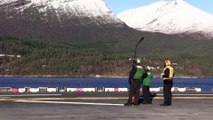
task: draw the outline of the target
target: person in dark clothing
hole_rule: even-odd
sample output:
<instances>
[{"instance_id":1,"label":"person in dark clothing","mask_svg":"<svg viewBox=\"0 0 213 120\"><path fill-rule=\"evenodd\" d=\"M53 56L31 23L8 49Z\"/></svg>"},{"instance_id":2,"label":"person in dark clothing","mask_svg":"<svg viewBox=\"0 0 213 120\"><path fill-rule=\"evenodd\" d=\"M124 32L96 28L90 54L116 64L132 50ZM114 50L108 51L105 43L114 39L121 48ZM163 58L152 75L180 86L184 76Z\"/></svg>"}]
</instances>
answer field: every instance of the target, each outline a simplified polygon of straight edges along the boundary
<instances>
[{"instance_id":1,"label":"person in dark clothing","mask_svg":"<svg viewBox=\"0 0 213 120\"><path fill-rule=\"evenodd\" d=\"M161 75L161 76L163 80L164 85L163 88L164 99L164 103L163 103L159 106L171 106L172 104L172 96L171 89L173 86L174 68L173 70L173 67L171 66L171 62L170 60L166 60L164 64L164 69Z\"/></svg>"},{"instance_id":2,"label":"person in dark clothing","mask_svg":"<svg viewBox=\"0 0 213 120\"><path fill-rule=\"evenodd\" d=\"M152 104L151 95L150 90L150 86L152 82L152 78L153 78L152 74L150 70L150 68L148 65L145 74L146 72L146 76L143 77L145 77L142 83L143 85L143 90L144 102L143 100L142 104Z\"/></svg>"},{"instance_id":3,"label":"person in dark clothing","mask_svg":"<svg viewBox=\"0 0 213 120\"><path fill-rule=\"evenodd\" d=\"M136 100L136 101L135 105L139 105L139 101L140 93L141 84L143 77L144 71L142 67L141 65L140 67L140 61L141 60L137 59L133 61L133 66L130 72L128 81L130 85L129 97L127 103L123 104L126 106L131 106L132 104L132 98L135 94Z\"/></svg>"}]
</instances>

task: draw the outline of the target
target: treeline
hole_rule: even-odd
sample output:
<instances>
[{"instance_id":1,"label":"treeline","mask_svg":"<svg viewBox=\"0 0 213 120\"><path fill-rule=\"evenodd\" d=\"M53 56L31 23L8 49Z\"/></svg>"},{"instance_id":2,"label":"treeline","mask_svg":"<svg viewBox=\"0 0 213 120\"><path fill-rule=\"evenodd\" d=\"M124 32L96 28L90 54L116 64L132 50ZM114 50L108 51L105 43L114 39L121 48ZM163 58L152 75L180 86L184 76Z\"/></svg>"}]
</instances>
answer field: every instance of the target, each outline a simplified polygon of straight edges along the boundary
<instances>
[{"instance_id":1,"label":"treeline","mask_svg":"<svg viewBox=\"0 0 213 120\"><path fill-rule=\"evenodd\" d=\"M35 40L33 41L25 41L8 37L6 38L0 38L1 53L8 54L20 54L22 57L18 58L1 57L1 63L0 74L3 75L33 76L40 76L69 77L92 77L97 75L104 76L114 76L127 77L131 68L132 62L128 60L132 55L131 51L128 53L116 53L114 52L108 53L92 48L82 48L61 42L62 43L56 43L51 45L44 42ZM155 53L155 55L138 55L142 60L142 64L144 67L151 66L155 77L159 77L163 67L163 63L165 59L172 59L176 73L176 77L213 77L213 72L212 63L213 57L209 56L195 55L187 53L169 54Z\"/></svg>"},{"instance_id":2,"label":"treeline","mask_svg":"<svg viewBox=\"0 0 213 120\"><path fill-rule=\"evenodd\" d=\"M128 64L128 59L124 57L123 61L121 56L117 56L105 55L104 54L92 49L74 49L54 48L45 48L47 49L43 49L37 50L20 58L14 59L8 67L10 74L19 75L36 75L40 76L44 75L61 76L65 76L82 77L100 75L116 75L118 72L121 77L122 75L126 75L127 69L129 65ZM128 65L125 67L126 71L122 71L123 67L124 64Z\"/></svg>"},{"instance_id":3,"label":"treeline","mask_svg":"<svg viewBox=\"0 0 213 120\"><path fill-rule=\"evenodd\" d=\"M2 49L1 52L8 54L8 53L13 54L19 54L23 57L10 59L11 58L3 57L10 60L6 63L1 64L1 75L15 75L26 76L24 75L31 76L43 76L47 75L54 76L62 76L83 77L99 75L113 75L126 76L128 72L129 67L128 62L128 58L125 56L112 54L110 55L91 48L85 48L73 47L72 45L64 44L60 44L48 45L44 42L38 41L25 41L19 40L12 38L5 38L2 40L1 38L1 47L7 49ZM123 64L127 64L124 69Z\"/></svg>"}]
</instances>

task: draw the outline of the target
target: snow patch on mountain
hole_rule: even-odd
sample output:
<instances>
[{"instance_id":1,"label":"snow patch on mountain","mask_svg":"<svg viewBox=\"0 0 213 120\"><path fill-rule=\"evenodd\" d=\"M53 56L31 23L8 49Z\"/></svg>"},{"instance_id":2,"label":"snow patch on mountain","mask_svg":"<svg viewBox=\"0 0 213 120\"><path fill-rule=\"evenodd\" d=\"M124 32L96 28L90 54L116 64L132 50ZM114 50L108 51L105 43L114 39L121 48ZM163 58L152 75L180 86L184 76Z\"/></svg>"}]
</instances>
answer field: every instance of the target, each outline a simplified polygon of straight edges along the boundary
<instances>
[{"instance_id":1,"label":"snow patch on mountain","mask_svg":"<svg viewBox=\"0 0 213 120\"><path fill-rule=\"evenodd\" d=\"M27 9L31 7L36 7L39 12L42 13L43 13L44 16L47 16L49 10L50 11L54 11L59 20L65 15L69 18L74 17L72 16L85 17L104 17L105 21L102 22L109 23L113 23L111 22L119 23L123 22L119 19L116 16L106 5L102 0L1 0L0 5L4 5L8 7L9 6L14 5L16 10L19 12L22 12Z\"/></svg>"},{"instance_id":2,"label":"snow patch on mountain","mask_svg":"<svg viewBox=\"0 0 213 120\"><path fill-rule=\"evenodd\" d=\"M119 18L125 22L129 26L139 30L145 31L160 32L168 34L187 33L202 33L208 36L209 36L213 37L213 15L209 13L207 13L195 7L194 7L183 0L174 0L172 1L161 1L151 4L147 6L137 8L128 10L123 12L118 15L118 19Z\"/></svg>"},{"instance_id":3,"label":"snow patch on mountain","mask_svg":"<svg viewBox=\"0 0 213 120\"><path fill-rule=\"evenodd\" d=\"M19 0L1 0L0 2L0 6L2 4L14 2Z\"/></svg>"}]
</instances>

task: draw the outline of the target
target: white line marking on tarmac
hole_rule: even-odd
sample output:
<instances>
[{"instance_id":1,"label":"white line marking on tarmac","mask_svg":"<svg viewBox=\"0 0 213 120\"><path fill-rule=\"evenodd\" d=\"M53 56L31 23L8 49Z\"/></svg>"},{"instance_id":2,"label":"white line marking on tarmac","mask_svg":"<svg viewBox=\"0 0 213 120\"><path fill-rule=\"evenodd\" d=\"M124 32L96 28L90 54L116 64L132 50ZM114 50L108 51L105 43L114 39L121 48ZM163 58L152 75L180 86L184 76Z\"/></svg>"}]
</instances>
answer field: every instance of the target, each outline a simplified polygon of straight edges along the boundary
<instances>
[{"instance_id":1,"label":"white line marking on tarmac","mask_svg":"<svg viewBox=\"0 0 213 120\"><path fill-rule=\"evenodd\" d=\"M125 106L123 104L119 104L105 103L96 103L82 102L72 102L58 101L36 101L22 100L16 100L13 102L27 103L40 103L55 104L67 104L82 105L90 105L105 106Z\"/></svg>"},{"instance_id":2,"label":"white line marking on tarmac","mask_svg":"<svg viewBox=\"0 0 213 120\"><path fill-rule=\"evenodd\" d=\"M21 94L19 95L0 95L0 97L22 97L25 96L23 97L32 96L62 96L62 94Z\"/></svg>"}]
</instances>

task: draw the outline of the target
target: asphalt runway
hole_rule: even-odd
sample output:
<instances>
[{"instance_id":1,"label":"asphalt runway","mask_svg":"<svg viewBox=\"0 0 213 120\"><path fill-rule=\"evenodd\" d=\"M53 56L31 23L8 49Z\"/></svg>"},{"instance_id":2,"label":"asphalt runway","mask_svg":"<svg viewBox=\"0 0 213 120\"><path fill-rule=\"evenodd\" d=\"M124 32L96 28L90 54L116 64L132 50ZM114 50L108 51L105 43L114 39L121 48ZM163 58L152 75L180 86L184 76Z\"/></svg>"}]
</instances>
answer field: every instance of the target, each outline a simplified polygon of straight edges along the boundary
<instances>
[{"instance_id":1,"label":"asphalt runway","mask_svg":"<svg viewBox=\"0 0 213 120\"><path fill-rule=\"evenodd\" d=\"M0 94L0 120L212 120L213 116L213 94L173 94L173 105L168 107L163 107L159 106L162 102L162 94L158 94L153 100L153 104L145 105L142 104L138 106L122 106L127 100L128 93L65 93L58 93L56 94Z\"/></svg>"}]
</instances>

